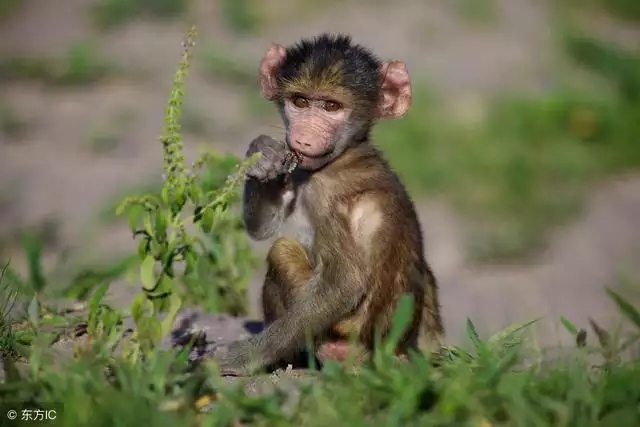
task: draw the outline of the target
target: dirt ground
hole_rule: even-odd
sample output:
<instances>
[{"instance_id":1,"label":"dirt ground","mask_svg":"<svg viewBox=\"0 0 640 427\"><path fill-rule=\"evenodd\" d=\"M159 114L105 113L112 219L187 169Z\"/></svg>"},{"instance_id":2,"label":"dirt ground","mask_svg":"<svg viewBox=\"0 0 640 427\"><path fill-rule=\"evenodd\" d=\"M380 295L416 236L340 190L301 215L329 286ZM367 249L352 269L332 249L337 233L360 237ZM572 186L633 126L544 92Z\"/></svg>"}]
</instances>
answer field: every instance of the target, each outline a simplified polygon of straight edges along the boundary
<instances>
[{"instance_id":1,"label":"dirt ground","mask_svg":"<svg viewBox=\"0 0 640 427\"><path fill-rule=\"evenodd\" d=\"M98 36L89 19L86 0L49 0L45 2L27 1L23 8L0 28L0 55L61 53L77 40L94 38L103 58L144 76L140 79L115 78L103 83L71 90L50 89L31 82L4 86L0 97L30 121L28 135L20 140L0 140L0 189L11 201L0 214L0 231L40 222L44 218L61 218L60 247L73 246L90 239L93 249L82 250L86 257L97 259L134 248L128 230L101 225L96 229L96 215L107 199L120 190L158 177L163 156L157 141L167 93L178 59L185 24L178 22L134 22L109 34ZM557 59L545 3L532 0L498 0L498 22L490 27L469 24L444 2L419 0L329 2L327 8L301 20L287 15L273 0L273 23L258 36L237 37L221 20L218 2L198 1L193 16L199 28L199 43L221 45L245 62L256 63L271 40L285 43L322 31L349 31L357 41L369 45L383 57L403 58L415 76L425 76L452 101L445 107L460 111L501 90L544 90ZM464 330L466 317L472 318L482 332L492 332L512 322L542 316L538 337L547 344L569 339L557 320L560 313L583 325L589 315L605 324L616 321L616 314L602 286L615 284L620 273L636 274L640 265L640 176L629 175L595 187L583 215L566 228L558 231L545 253L521 265L473 267L465 263L461 227L454 213L445 205L427 200L419 201L428 254L439 280L445 320L452 341L458 341ZM196 66L189 78L187 98L211 125L217 148L239 154L245 151L247 142L259 133L272 133L277 121L246 122L247 101L228 84L207 81ZM124 110L134 112L134 123L118 133L119 145L107 154L96 153L89 145L89 136L96 127L110 127L114 117ZM598 28L611 37L640 41L638 31L614 27L604 20ZM258 271L252 289L255 316L261 271ZM131 292L121 286L112 297L126 303ZM200 139L189 136L186 144L191 155ZM255 245L263 254L265 245Z\"/></svg>"}]
</instances>

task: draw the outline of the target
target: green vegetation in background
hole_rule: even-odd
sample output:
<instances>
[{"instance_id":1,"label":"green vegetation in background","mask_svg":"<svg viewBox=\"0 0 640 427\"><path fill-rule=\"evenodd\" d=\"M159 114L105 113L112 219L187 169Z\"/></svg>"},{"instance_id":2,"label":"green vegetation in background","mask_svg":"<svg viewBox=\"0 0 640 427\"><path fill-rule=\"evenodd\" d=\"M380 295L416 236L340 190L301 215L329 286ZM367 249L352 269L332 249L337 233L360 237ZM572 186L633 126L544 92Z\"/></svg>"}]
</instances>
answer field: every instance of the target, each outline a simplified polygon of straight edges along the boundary
<instances>
[{"instance_id":1,"label":"green vegetation in background","mask_svg":"<svg viewBox=\"0 0 640 427\"><path fill-rule=\"evenodd\" d=\"M207 77L214 81L223 81L243 87L257 90L257 72L255 67L243 63L224 50L222 47L209 44L204 50L202 56L202 68Z\"/></svg>"},{"instance_id":2,"label":"green vegetation in background","mask_svg":"<svg viewBox=\"0 0 640 427\"><path fill-rule=\"evenodd\" d=\"M636 0L565 0L561 2L554 2L551 4L554 8L558 7L568 12L575 10L582 11L586 9L598 14L603 12L607 13L612 17L621 19L630 23L634 23L640 20L640 3Z\"/></svg>"},{"instance_id":3,"label":"green vegetation in background","mask_svg":"<svg viewBox=\"0 0 640 427\"><path fill-rule=\"evenodd\" d=\"M633 53L588 36L576 29L568 29L564 36L565 49L568 53L577 63L610 80L618 91L621 100L629 102L630 106L640 105L640 52Z\"/></svg>"},{"instance_id":4,"label":"green vegetation in background","mask_svg":"<svg viewBox=\"0 0 640 427\"><path fill-rule=\"evenodd\" d=\"M633 21L640 21L640 3L636 0L595 0L597 4L617 17Z\"/></svg>"},{"instance_id":5,"label":"green vegetation in background","mask_svg":"<svg viewBox=\"0 0 640 427\"><path fill-rule=\"evenodd\" d=\"M222 15L225 20L233 31L239 34L247 34L254 33L259 27L261 23L256 0L221 0L220 3Z\"/></svg>"},{"instance_id":6,"label":"green vegetation in background","mask_svg":"<svg viewBox=\"0 0 640 427\"><path fill-rule=\"evenodd\" d=\"M99 51L93 43L86 41L82 41L73 44L69 49L66 55L60 58L26 57L9 57L0 59L0 80L6 81L17 80L38 80L50 85L71 86L83 85L95 83L116 73L116 68L106 63L97 55Z\"/></svg>"},{"instance_id":7,"label":"green vegetation in background","mask_svg":"<svg viewBox=\"0 0 640 427\"><path fill-rule=\"evenodd\" d=\"M92 7L92 15L95 23L102 29L110 29L124 24L139 17L144 17L165 19L177 17L182 15L188 10L189 4L189 0L101 0L96 2Z\"/></svg>"},{"instance_id":8,"label":"green vegetation in background","mask_svg":"<svg viewBox=\"0 0 640 427\"><path fill-rule=\"evenodd\" d=\"M498 99L489 105L486 119L481 125L468 126L452 123L437 110L434 97L418 89L412 109L405 118L396 123L380 123L375 137L396 169L415 193L443 194L455 202L470 219L479 220L472 229L471 257L477 260L490 260L522 257L543 246L548 229L571 218L579 208L589 187L595 180L640 166L640 95L640 69L637 55L609 47L595 40L567 35L565 42L568 51L574 59L611 80L620 90L613 95L607 93L591 94L561 88L541 97L513 97Z\"/></svg>"},{"instance_id":9,"label":"green vegetation in background","mask_svg":"<svg viewBox=\"0 0 640 427\"><path fill-rule=\"evenodd\" d=\"M2 0L0 3L0 23L9 19L16 12L17 12L19 8L22 4L24 0Z\"/></svg>"},{"instance_id":10,"label":"green vegetation in background","mask_svg":"<svg viewBox=\"0 0 640 427\"><path fill-rule=\"evenodd\" d=\"M257 71L254 66L244 63L239 59L230 54L220 47L209 44L203 51L201 67L205 75L213 81L218 82L223 81L235 85L243 92L248 109L252 117L264 117L275 113L273 106L262 97L259 90L258 83Z\"/></svg>"},{"instance_id":11,"label":"green vegetation in background","mask_svg":"<svg viewBox=\"0 0 640 427\"><path fill-rule=\"evenodd\" d=\"M14 111L9 105L0 102L0 134L4 136L8 139L18 140L24 137L28 131L29 127L29 122Z\"/></svg>"},{"instance_id":12,"label":"green vegetation in background","mask_svg":"<svg viewBox=\"0 0 640 427\"><path fill-rule=\"evenodd\" d=\"M495 22L498 14L498 7L496 4L495 0L455 0L452 4L461 16L471 23L487 25Z\"/></svg>"}]
</instances>

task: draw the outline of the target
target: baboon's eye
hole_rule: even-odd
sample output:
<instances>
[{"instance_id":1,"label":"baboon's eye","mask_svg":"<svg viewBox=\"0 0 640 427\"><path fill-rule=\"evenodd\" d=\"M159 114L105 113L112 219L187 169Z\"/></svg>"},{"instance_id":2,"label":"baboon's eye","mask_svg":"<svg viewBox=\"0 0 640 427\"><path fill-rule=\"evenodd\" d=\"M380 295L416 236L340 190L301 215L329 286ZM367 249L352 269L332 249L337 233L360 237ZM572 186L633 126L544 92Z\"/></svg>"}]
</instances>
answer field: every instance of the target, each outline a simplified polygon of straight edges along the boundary
<instances>
[{"instance_id":1,"label":"baboon's eye","mask_svg":"<svg viewBox=\"0 0 640 427\"><path fill-rule=\"evenodd\" d=\"M342 107L343 106L339 103L334 101L325 101L323 105L323 109L328 112L335 112L341 109Z\"/></svg>"},{"instance_id":2,"label":"baboon's eye","mask_svg":"<svg viewBox=\"0 0 640 427\"><path fill-rule=\"evenodd\" d=\"M301 96L295 96L292 101L294 105L298 108L304 108L308 107L309 103L308 99L305 98Z\"/></svg>"}]
</instances>

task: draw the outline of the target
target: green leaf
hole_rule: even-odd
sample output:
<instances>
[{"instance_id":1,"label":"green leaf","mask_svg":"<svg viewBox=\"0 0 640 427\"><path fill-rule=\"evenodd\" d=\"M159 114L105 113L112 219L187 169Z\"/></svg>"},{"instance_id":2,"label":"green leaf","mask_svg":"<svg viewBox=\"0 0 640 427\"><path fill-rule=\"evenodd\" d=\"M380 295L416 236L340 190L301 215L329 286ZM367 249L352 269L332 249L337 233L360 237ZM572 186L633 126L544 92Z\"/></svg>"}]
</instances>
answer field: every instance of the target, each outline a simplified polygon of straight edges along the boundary
<instances>
[{"instance_id":1,"label":"green leaf","mask_svg":"<svg viewBox=\"0 0 640 427\"><path fill-rule=\"evenodd\" d=\"M169 242L168 242L166 250L163 261L165 269L169 269L172 266L174 257L176 256L176 250L179 244L180 240L176 238Z\"/></svg>"},{"instance_id":2,"label":"green leaf","mask_svg":"<svg viewBox=\"0 0 640 427\"><path fill-rule=\"evenodd\" d=\"M111 284L107 282L99 286L96 290L90 301L89 306L89 314L95 314L102 300L106 294Z\"/></svg>"},{"instance_id":3,"label":"green leaf","mask_svg":"<svg viewBox=\"0 0 640 427\"><path fill-rule=\"evenodd\" d=\"M568 331L574 335L578 335L578 328L564 316L560 317L561 322L565 327Z\"/></svg>"},{"instance_id":4,"label":"green leaf","mask_svg":"<svg viewBox=\"0 0 640 427\"><path fill-rule=\"evenodd\" d=\"M200 206L196 206L194 210L194 217L193 222L196 223L200 222L202 218L203 210L204 209Z\"/></svg>"},{"instance_id":5,"label":"green leaf","mask_svg":"<svg viewBox=\"0 0 640 427\"><path fill-rule=\"evenodd\" d=\"M27 312L29 317L30 322L35 330L39 329L40 321L40 309L39 302L37 296L34 296L29 303Z\"/></svg>"},{"instance_id":6,"label":"green leaf","mask_svg":"<svg viewBox=\"0 0 640 427\"><path fill-rule=\"evenodd\" d=\"M173 329L175 322L176 317L182 305L182 298L178 294L174 292L169 298L168 314L162 322L162 335L163 337L170 333Z\"/></svg>"},{"instance_id":7,"label":"green leaf","mask_svg":"<svg viewBox=\"0 0 640 427\"><path fill-rule=\"evenodd\" d=\"M130 209L128 218L129 220L129 225L132 232L134 232L138 229L139 221L140 217L143 212L143 209L139 206L132 206Z\"/></svg>"},{"instance_id":8,"label":"green leaf","mask_svg":"<svg viewBox=\"0 0 640 427\"><path fill-rule=\"evenodd\" d=\"M155 317L144 317L141 321L138 328L138 332L141 339L149 341L152 346L150 350L159 344L162 338L162 326L159 320Z\"/></svg>"},{"instance_id":9,"label":"green leaf","mask_svg":"<svg viewBox=\"0 0 640 427\"><path fill-rule=\"evenodd\" d=\"M150 290L154 288L156 283L154 272L155 260L152 255L147 255L145 259L142 262L140 268L140 275L142 284L144 289Z\"/></svg>"},{"instance_id":10,"label":"green leaf","mask_svg":"<svg viewBox=\"0 0 640 427\"><path fill-rule=\"evenodd\" d=\"M503 343L509 339L514 337L517 333L537 322L540 318L537 318L530 321L528 321L522 324L509 326L501 331L493 335L486 340L487 342L492 344Z\"/></svg>"},{"instance_id":11,"label":"green leaf","mask_svg":"<svg viewBox=\"0 0 640 427\"><path fill-rule=\"evenodd\" d=\"M480 347L482 343L480 338L474 325L470 318L467 318L466 324L467 326L467 333L472 342L476 348Z\"/></svg>"},{"instance_id":12,"label":"green leaf","mask_svg":"<svg viewBox=\"0 0 640 427\"><path fill-rule=\"evenodd\" d=\"M214 212L212 208L206 208L203 213L203 214L201 222L201 226L204 233L210 233L213 227L214 217Z\"/></svg>"},{"instance_id":13,"label":"green leaf","mask_svg":"<svg viewBox=\"0 0 640 427\"><path fill-rule=\"evenodd\" d=\"M137 252L140 258L143 259L147 256L150 248L149 241L149 239L145 238L144 238L139 242Z\"/></svg>"},{"instance_id":14,"label":"green leaf","mask_svg":"<svg viewBox=\"0 0 640 427\"><path fill-rule=\"evenodd\" d=\"M199 186L197 182L193 182L190 187L190 195L193 202L194 203L199 203L202 197L202 191Z\"/></svg>"},{"instance_id":15,"label":"green leaf","mask_svg":"<svg viewBox=\"0 0 640 427\"><path fill-rule=\"evenodd\" d=\"M172 211L174 212L178 212L184 205L186 200L185 195L183 189L179 188L175 188L174 191L174 202L172 205Z\"/></svg>"},{"instance_id":16,"label":"green leaf","mask_svg":"<svg viewBox=\"0 0 640 427\"><path fill-rule=\"evenodd\" d=\"M196 260L196 274L200 280L204 280L208 279L211 271L211 265L207 257L208 256L199 256Z\"/></svg>"},{"instance_id":17,"label":"green leaf","mask_svg":"<svg viewBox=\"0 0 640 427\"><path fill-rule=\"evenodd\" d=\"M32 288L36 292L40 292L44 287L46 283L45 279L42 273L41 263L42 247L41 239L32 233L26 233L23 238L23 247L27 257L29 272L29 277Z\"/></svg>"},{"instance_id":18,"label":"green leaf","mask_svg":"<svg viewBox=\"0 0 640 427\"><path fill-rule=\"evenodd\" d=\"M170 202L169 198L170 198L169 190L169 186L165 184L162 188L161 191L161 199L164 205L167 206L168 206Z\"/></svg>"},{"instance_id":19,"label":"green leaf","mask_svg":"<svg viewBox=\"0 0 640 427\"><path fill-rule=\"evenodd\" d=\"M611 337L609 333L599 325L593 319L589 318L589 322L592 329L595 333L599 343L601 347L605 349L609 349L611 345Z\"/></svg>"},{"instance_id":20,"label":"green leaf","mask_svg":"<svg viewBox=\"0 0 640 427\"><path fill-rule=\"evenodd\" d=\"M164 293L169 292L171 291L173 286L173 282L172 278L165 274L164 273L160 279L158 286L156 290L157 293Z\"/></svg>"},{"instance_id":21,"label":"green leaf","mask_svg":"<svg viewBox=\"0 0 640 427\"><path fill-rule=\"evenodd\" d=\"M185 276L193 274L196 268L196 256L195 251L191 250L188 250L185 255L185 268L184 272Z\"/></svg>"},{"instance_id":22,"label":"green leaf","mask_svg":"<svg viewBox=\"0 0 640 427\"><path fill-rule=\"evenodd\" d=\"M151 213L146 213L143 218L143 222L144 230L149 234L147 235L153 236L153 232L154 226L153 228Z\"/></svg>"},{"instance_id":23,"label":"green leaf","mask_svg":"<svg viewBox=\"0 0 640 427\"><path fill-rule=\"evenodd\" d=\"M615 302L626 317L634 323L636 327L640 328L640 312L631 304L625 299L617 293L608 287L606 287L606 291L609 295Z\"/></svg>"},{"instance_id":24,"label":"green leaf","mask_svg":"<svg viewBox=\"0 0 640 427\"><path fill-rule=\"evenodd\" d=\"M213 209L214 211L214 218L219 219L223 218L223 216L226 212L228 207L228 204L226 200L224 200L219 203L216 204Z\"/></svg>"},{"instance_id":25,"label":"green leaf","mask_svg":"<svg viewBox=\"0 0 640 427\"><path fill-rule=\"evenodd\" d=\"M154 258L160 259L164 258L164 255L166 250L166 246L164 242L161 242L153 238L150 242L150 247L151 253Z\"/></svg>"},{"instance_id":26,"label":"green leaf","mask_svg":"<svg viewBox=\"0 0 640 427\"><path fill-rule=\"evenodd\" d=\"M388 354L394 354L399 342L406 330L412 319L414 311L414 300L412 294L404 294L399 300L392 319L390 331L385 342L385 348Z\"/></svg>"},{"instance_id":27,"label":"green leaf","mask_svg":"<svg viewBox=\"0 0 640 427\"><path fill-rule=\"evenodd\" d=\"M158 208L155 213L155 238L163 242L166 238L167 234L167 217L165 212Z\"/></svg>"},{"instance_id":28,"label":"green leaf","mask_svg":"<svg viewBox=\"0 0 640 427\"><path fill-rule=\"evenodd\" d=\"M109 289L110 283L106 282L97 288L89 303L89 328L95 328L97 321L98 310L101 302L104 297Z\"/></svg>"},{"instance_id":29,"label":"green leaf","mask_svg":"<svg viewBox=\"0 0 640 427\"><path fill-rule=\"evenodd\" d=\"M12 357L8 355L4 355L2 361L3 368L6 380L5 379L6 383L18 383L22 381L20 373L16 366Z\"/></svg>"},{"instance_id":30,"label":"green leaf","mask_svg":"<svg viewBox=\"0 0 640 427\"><path fill-rule=\"evenodd\" d=\"M32 291L22 277L14 270L10 266L8 261L3 268L1 277L4 283L8 284L11 290L21 295L28 294L32 293Z\"/></svg>"},{"instance_id":31,"label":"green leaf","mask_svg":"<svg viewBox=\"0 0 640 427\"><path fill-rule=\"evenodd\" d=\"M133 300L130 309L132 318L137 326L143 318L144 318L148 311L149 306L149 302L145 295L141 293L136 296Z\"/></svg>"}]
</instances>

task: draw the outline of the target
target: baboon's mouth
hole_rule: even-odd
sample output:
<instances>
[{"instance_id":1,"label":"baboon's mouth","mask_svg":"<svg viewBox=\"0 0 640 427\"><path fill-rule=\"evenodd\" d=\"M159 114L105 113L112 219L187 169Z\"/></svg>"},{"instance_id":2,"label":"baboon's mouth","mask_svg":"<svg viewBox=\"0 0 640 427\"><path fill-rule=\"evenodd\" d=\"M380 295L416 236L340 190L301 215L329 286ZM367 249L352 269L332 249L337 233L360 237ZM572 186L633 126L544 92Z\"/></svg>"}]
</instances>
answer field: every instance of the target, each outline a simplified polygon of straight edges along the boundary
<instances>
[{"instance_id":1,"label":"baboon's mouth","mask_svg":"<svg viewBox=\"0 0 640 427\"><path fill-rule=\"evenodd\" d=\"M287 171L288 173L292 173L298 166L303 160L303 155L295 151L289 151L285 157L284 161L284 165L287 167Z\"/></svg>"}]
</instances>

